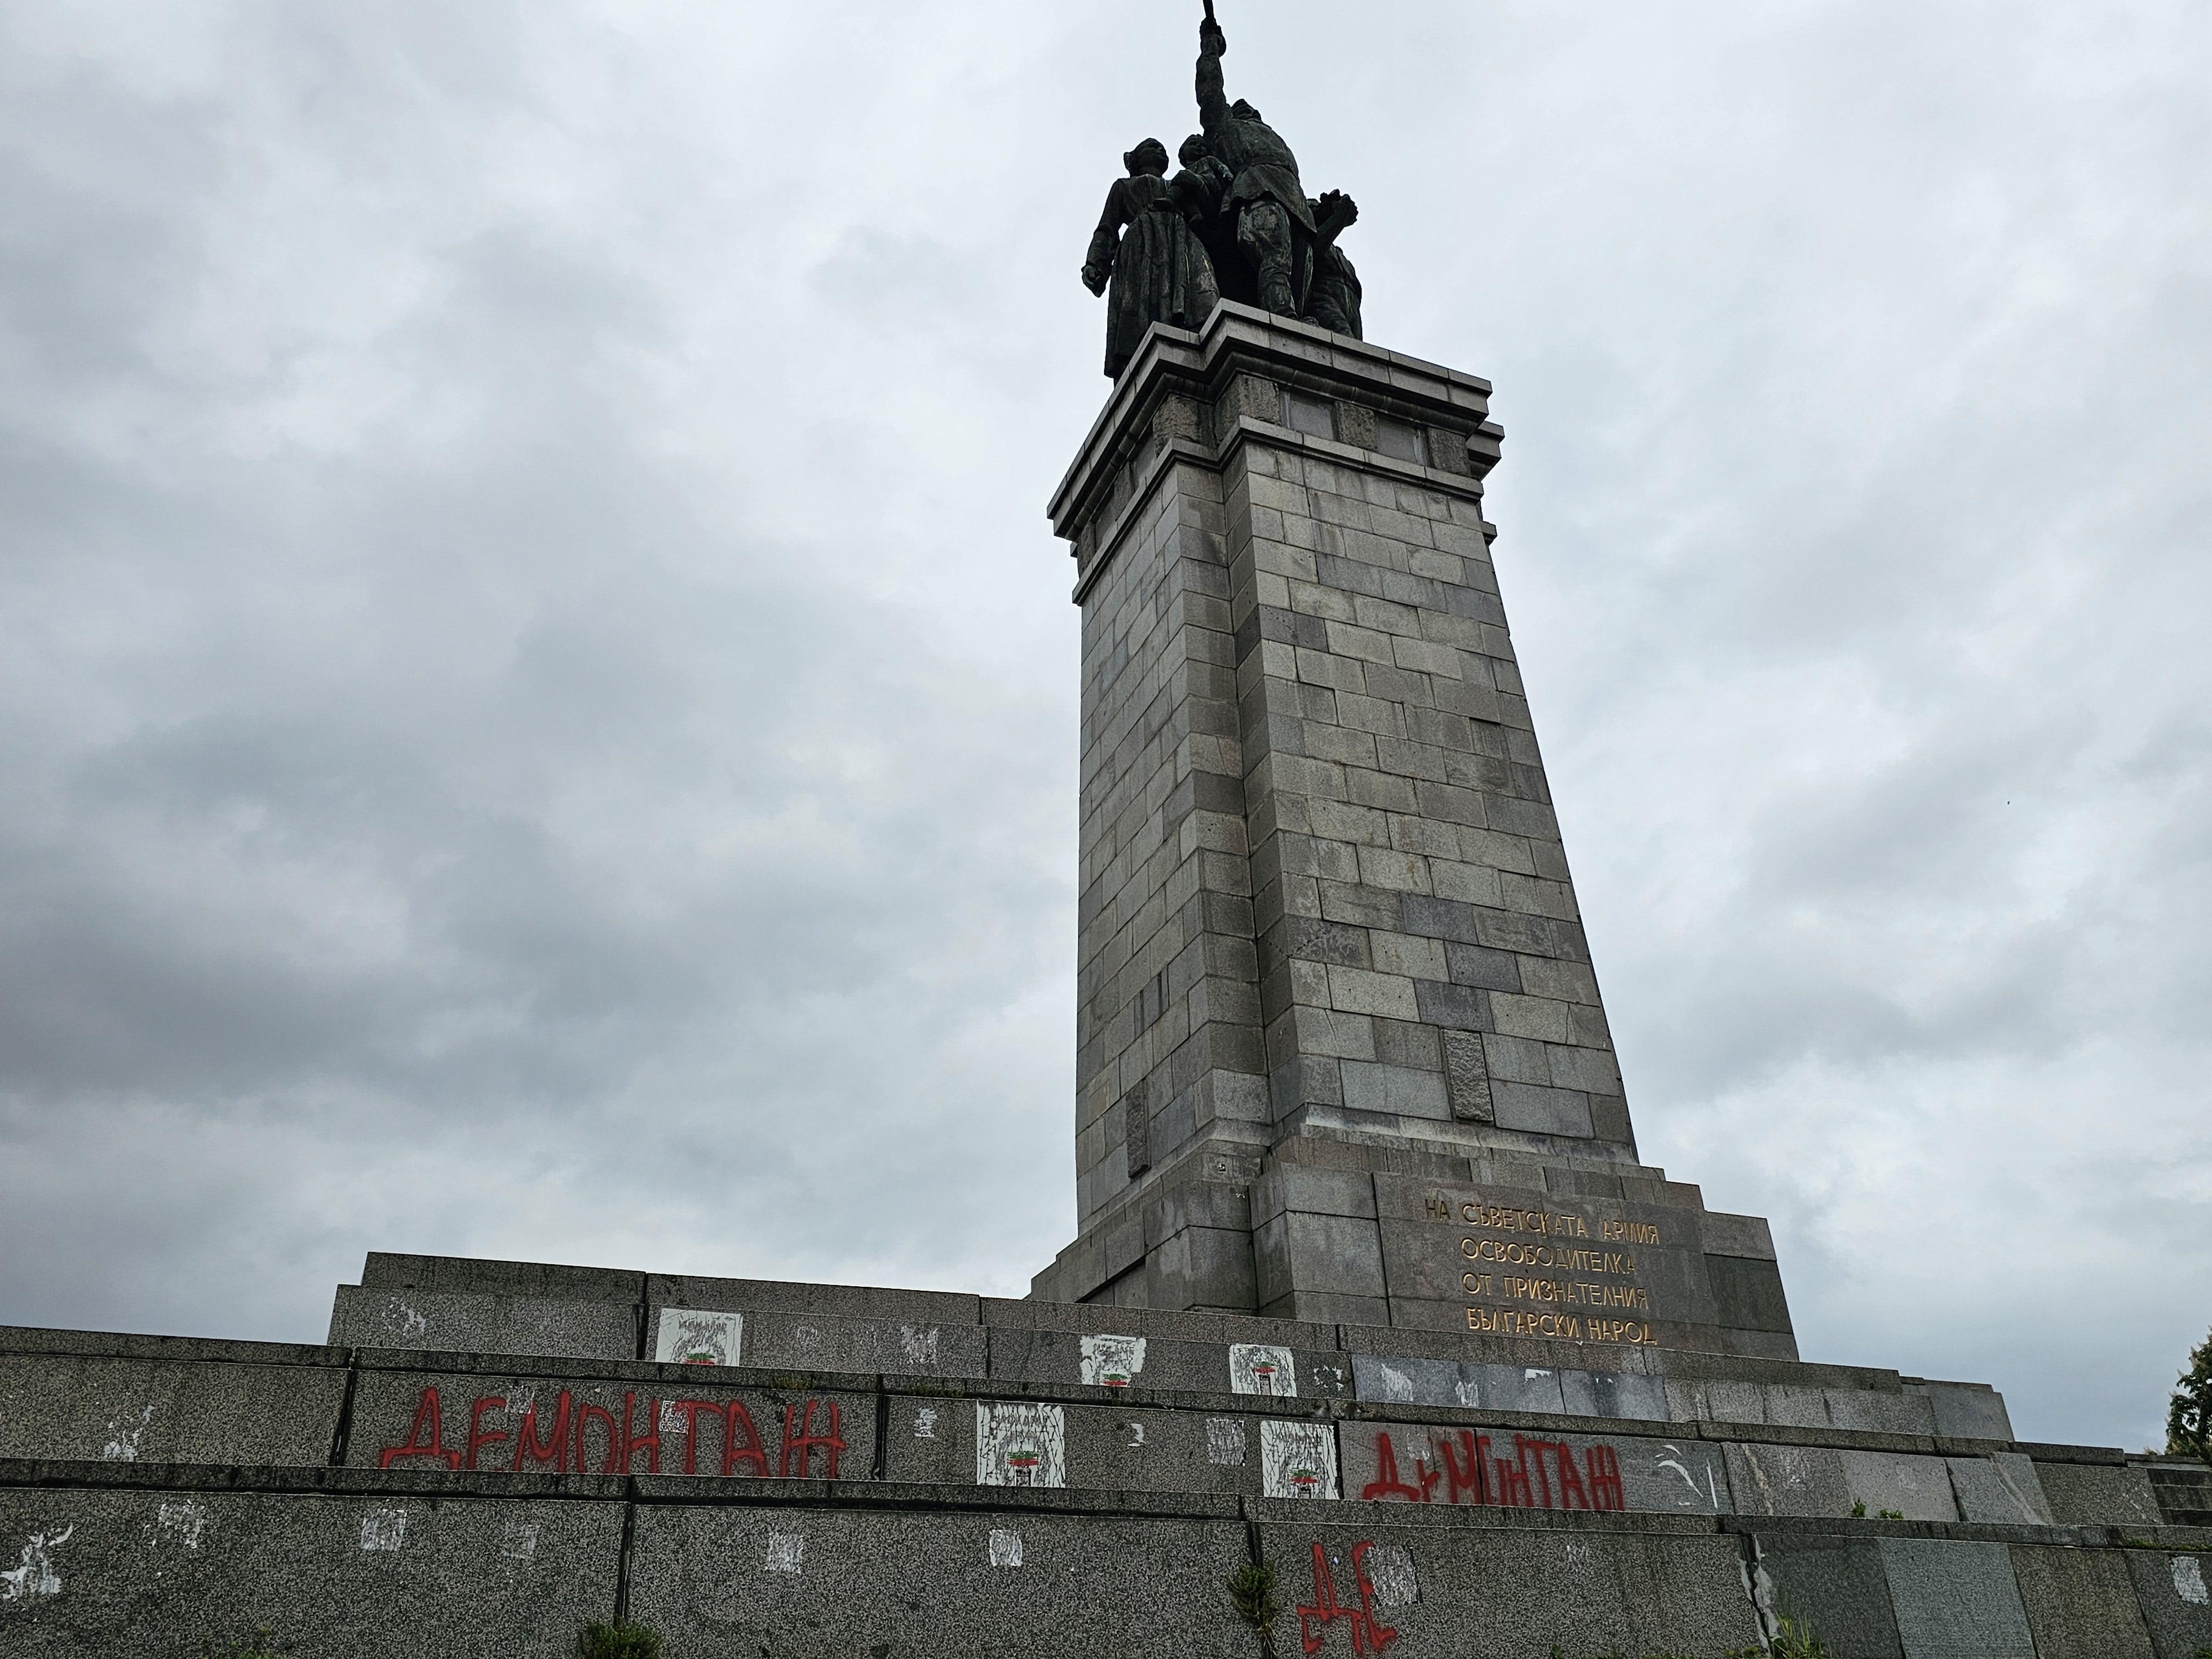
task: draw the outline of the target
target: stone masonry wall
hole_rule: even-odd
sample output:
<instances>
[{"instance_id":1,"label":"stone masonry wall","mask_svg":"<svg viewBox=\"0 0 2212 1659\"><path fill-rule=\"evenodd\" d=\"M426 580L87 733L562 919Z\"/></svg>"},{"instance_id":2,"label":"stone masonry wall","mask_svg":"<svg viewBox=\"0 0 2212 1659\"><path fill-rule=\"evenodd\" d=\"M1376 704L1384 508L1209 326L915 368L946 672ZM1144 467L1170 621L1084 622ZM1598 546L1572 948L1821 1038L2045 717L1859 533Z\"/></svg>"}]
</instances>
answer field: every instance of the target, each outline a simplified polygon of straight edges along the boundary
<instances>
[{"instance_id":1,"label":"stone masonry wall","mask_svg":"<svg viewBox=\"0 0 2212 1659\"><path fill-rule=\"evenodd\" d=\"M1269 1117L1263 1073L1226 574L1220 560L1219 478L1199 466L1179 466L1125 532L1109 568L1085 600L1084 623L1077 1125L1079 1214L1086 1220L1134 1177L1218 1118L1264 1125Z\"/></svg>"},{"instance_id":2,"label":"stone masonry wall","mask_svg":"<svg viewBox=\"0 0 2212 1659\"><path fill-rule=\"evenodd\" d=\"M1315 1106L1348 1109L1370 1120L1457 1121L1634 1152L1627 1108L1474 490L1450 493L1378 453L1353 459L1319 434L1372 423L1358 405L1284 393L1310 406L1310 432L1294 436L1249 422L1224 473L1263 1009L1278 1120Z\"/></svg>"}]
</instances>

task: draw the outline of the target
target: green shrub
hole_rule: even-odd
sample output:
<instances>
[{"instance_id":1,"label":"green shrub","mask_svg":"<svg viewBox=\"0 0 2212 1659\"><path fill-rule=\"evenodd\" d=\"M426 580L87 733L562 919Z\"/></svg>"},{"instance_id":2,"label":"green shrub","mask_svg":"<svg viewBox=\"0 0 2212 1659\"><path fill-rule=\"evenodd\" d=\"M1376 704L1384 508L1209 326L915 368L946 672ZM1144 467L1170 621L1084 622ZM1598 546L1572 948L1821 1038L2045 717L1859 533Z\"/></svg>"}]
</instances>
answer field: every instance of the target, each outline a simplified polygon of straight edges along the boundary
<instances>
[{"instance_id":1,"label":"green shrub","mask_svg":"<svg viewBox=\"0 0 2212 1659\"><path fill-rule=\"evenodd\" d=\"M1273 1630L1282 1612L1277 1571L1273 1563L1262 1562L1242 1565L1229 1576L1227 1588L1232 1606L1240 1619L1260 1634L1263 1653L1272 1658L1276 1653Z\"/></svg>"},{"instance_id":2,"label":"green shrub","mask_svg":"<svg viewBox=\"0 0 2212 1659\"><path fill-rule=\"evenodd\" d=\"M655 1631L646 1626L623 1622L613 1624L593 1623L585 1626L577 1637L577 1659L663 1659L662 1637Z\"/></svg>"}]
</instances>

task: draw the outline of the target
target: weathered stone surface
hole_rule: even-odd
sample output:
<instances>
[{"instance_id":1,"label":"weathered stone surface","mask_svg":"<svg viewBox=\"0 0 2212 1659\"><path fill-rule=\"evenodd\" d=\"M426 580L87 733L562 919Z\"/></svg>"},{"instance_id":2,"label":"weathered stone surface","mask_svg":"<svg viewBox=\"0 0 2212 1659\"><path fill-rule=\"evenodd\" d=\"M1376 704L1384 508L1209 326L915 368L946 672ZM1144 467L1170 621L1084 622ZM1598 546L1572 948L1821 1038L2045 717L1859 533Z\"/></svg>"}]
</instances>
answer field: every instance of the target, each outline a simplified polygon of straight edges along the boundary
<instances>
[{"instance_id":1,"label":"weathered stone surface","mask_svg":"<svg viewBox=\"0 0 2212 1659\"><path fill-rule=\"evenodd\" d=\"M2002 1545L1890 1537L1880 1543L1905 1659L2037 1659L2007 1547Z\"/></svg>"},{"instance_id":2,"label":"weathered stone surface","mask_svg":"<svg viewBox=\"0 0 2212 1659\"><path fill-rule=\"evenodd\" d=\"M921 1515L793 1507L789 1509L652 1509L641 1513L630 1588L632 1615L663 1632L672 1653L773 1653L779 1659L849 1659L856 1653L915 1659L955 1652L1014 1659L1060 1659L1077 1631L1085 1647L1103 1654L1155 1651L1169 1630L1177 1653L1249 1659L1253 1638L1235 1618L1222 1585L1246 1553L1245 1528L1237 1520L1065 1515L1024 1510Z\"/></svg>"},{"instance_id":3,"label":"weathered stone surface","mask_svg":"<svg viewBox=\"0 0 2212 1659\"><path fill-rule=\"evenodd\" d=\"M2096 1524L2137 1528L2159 1526L2164 1520L2146 1474L2137 1467L2047 1461L2037 1458L2034 1470L2057 1524Z\"/></svg>"},{"instance_id":4,"label":"weathered stone surface","mask_svg":"<svg viewBox=\"0 0 2212 1659\"><path fill-rule=\"evenodd\" d=\"M2008 1553L2039 1659L2153 1659L2153 1649L2123 1552L2107 1550L2015 1547Z\"/></svg>"},{"instance_id":5,"label":"weathered stone surface","mask_svg":"<svg viewBox=\"0 0 2212 1659\"><path fill-rule=\"evenodd\" d=\"M1952 1458L1946 1460L1960 1515L1966 1521L2002 1524L2054 1525L2054 1519L2031 1459L2018 1454L1999 1453L1986 1458Z\"/></svg>"},{"instance_id":6,"label":"weathered stone surface","mask_svg":"<svg viewBox=\"0 0 2212 1659\"><path fill-rule=\"evenodd\" d=\"M1866 1515L1894 1514L1908 1520L1954 1521L1960 1518L1948 1469L1942 1459L1881 1452L1846 1450L1841 1454L1846 1488L1854 1503L1863 1504Z\"/></svg>"},{"instance_id":7,"label":"weathered stone surface","mask_svg":"<svg viewBox=\"0 0 2212 1659\"><path fill-rule=\"evenodd\" d=\"M1393 1653L1449 1655L1457 1659L1526 1659L1557 1645L1567 1652L1709 1652L1758 1643L1756 1616L1744 1586L1741 1557L1734 1540L1605 1529L1606 1517L1559 1517L1553 1528L1499 1529L1470 1511L1382 1510L1349 1522L1292 1515L1279 1505L1260 1505L1261 1548L1279 1571L1288 1611L1278 1648L1299 1652L1298 1609L1322 1607L1327 1596L1344 1613L1332 1623L1310 1613L1304 1630L1321 1639L1316 1652L1353 1652L1350 1613L1364 1612L1374 1625L1396 1632Z\"/></svg>"},{"instance_id":8,"label":"weathered stone surface","mask_svg":"<svg viewBox=\"0 0 2212 1659\"><path fill-rule=\"evenodd\" d=\"M289 1498L225 1492L0 1490L0 1547L23 1587L0 1598L0 1650L27 1659L164 1659L228 1646L265 1627L298 1652L339 1659L420 1659L421 1655L557 1655L570 1651L580 1624L613 1616L623 1516L619 1502L547 1501L458 1502L406 1494Z\"/></svg>"},{"instance_id":9,"label":"weathered stone surface","mask_svg":"<svg viewBox=\"0 0 2212 1659\"><path fill-rule=\"evenodd\" d=\"M227 1364L78 1355L0 1355L0 1457L77 1458L105 1461L307 1465L325 1463L335 1443L345 1390L345 1371L339 1366Z\"/></svg>"},{"instance_id":10,"label":"weathered stone surface","mask_svg":"<svg viewBox=\"0 0 2212 1659\"><path fill-rule=\"evenodd\" d=\"M625 1379L371 1370L358 1377L345 1462L349 1468L566 1474L678 1474L773 1480L866 1478L874 1465L877 1409L873 1396L848 1392L740 1385L734 1372L665 1366L646 1376Z\"/></svg>"},{"instance_id":11,"label":"weathered stone surface","mask_svg":"<svg viewBox=\"0 0 2212 1659\"><path fill-rule=\"evenodd\" d=\"M1905 1650L1893 1607L1880 1540L1805 1533L1759 1533L1755 1534L1758 1591L1771 1611L1817 1634L1832 1659L1904 1659Z\"/></svg>"},{"instance_id":12,"label":"weathered stone surface","mask_svg":"<svg viewBox=\"0 0 2212 1659\"><path fill-rule=\"evenodd\" d=\"M1526 1431L1474 1425L1346 1421L1340 1428L1340 1458L1346 1497L1380 1502L1566 1511L1725 1514L1733 1510L1721 1448L1687 1437L1675 1441L1616 1436Z\"/></svg>"},{"instance_id":13,"label":"weathered stone surface","mask_svg":"<svg viewBox=\"0 0 2212 1659\"><path fill-rule=\"evenodd\" d=\"M1826 1448L1730 1443L1725 1449L1730 1487L1738 1510L1749 1515L1842 1517L1850 1515L1853 1501L1844 1468L1844 1453Z\"/></svg>"},{"instance_id":14,"label":"weathered stone surface","mask_svg":"<svg viewBox=\"0 0 2212 1659\"><path fill-rule=\"evenodd\" d=\"M638 1309L633 1304L599 1301L558 1300L500 1293L427 1291L340 1286L337 1293L329 1337L332 1345L409 1351L509 1353L558 1358L632 1359L639 1357Z\"/></svg>"},{"instance_id":15,"label":"weathered stone surface","mask_svg":"<svg viewBox=\"0 0 2212 1659\"><path fill-rule=\"evenodd\" d=\"M2125 1551L2126 1565L2135 1589L2138 1607L2145 1620L2158 1659L2196 1659L2201 1650L2212 1646L2212 1553L2188 1553L2158 1550Z\"/></svg>"}]
</instances>

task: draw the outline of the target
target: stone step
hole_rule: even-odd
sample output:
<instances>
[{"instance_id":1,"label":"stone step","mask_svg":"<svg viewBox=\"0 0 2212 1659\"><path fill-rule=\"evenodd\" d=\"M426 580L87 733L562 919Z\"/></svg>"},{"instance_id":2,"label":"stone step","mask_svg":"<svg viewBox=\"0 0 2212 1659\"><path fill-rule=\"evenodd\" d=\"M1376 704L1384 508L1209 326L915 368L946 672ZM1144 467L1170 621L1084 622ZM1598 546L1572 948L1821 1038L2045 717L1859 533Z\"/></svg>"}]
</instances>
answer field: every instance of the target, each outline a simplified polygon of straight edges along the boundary
<instances>
[{"instance_id":1,"label":"stone step","mask_svg":"<svg viewBox=\"0 0 2212 1659\"><path fill-rule=\"evenodd\" d=\"M371 1255L361 1286L339 1287L330 1332L332 1345L617 1359L696 1357L804 1369L1076 1382L1119 1367L1161 1387L1281 1390L1417 1403L1613 1412L1671 1421L1707 1419L1866 1428L2002 1440L2012 1434L2001 1395L1982 1385L1903 1378L1897 1372L1640 1345L1607 1345L1358 1325L1322 1325L1237 1316L1014 1301L908 1291L672 1276L458 1259Z\"/></svg>"},{"instance_id":2,"label":"stone step","mask_svg":"<svg viewBox=\"0 0 2212 1659\"><path fill-rule=\"evenodd\" d=\"M1225 1354L1209 1375L1142 1365L1128 1384L1085 1383L1068 1352L1036 1364L1028 1339L1066 1334L1018 1331L1007 1375L975 1377L205 1342L0 1330L0 1456L487 1472L655 1472L782 1482L820 1474L846 1480L1279 1495L1305 1479L1327 1497L1423 1504L1845 1516L1893 1511L1915 1519L2155 1524L2162 1518L2147 1474L2115 1451L2040 1447L1848 1422L1787 1423L1637 1416L1661 1397L1593 1376L1538 1389L1525 1373L1516 1391L1467 1406L1359 1389L1268 1395L1241 1391Z\"/></svg>"},{"instance_id":3,"label":"stone step","mask_svg":"<svg viewBox=\"0 0 2212 1659\"><path fill-rule=\"evenodd\" d=\"M1015 1659L1066 1651L1066 1632L1081 1631L1083 1652L1249 1659L1259 1644L1229 1602L1230 1573L1256 1559L1275 1568L1282 1605L1276 1650L1515 1659L1550 1650L1711 1653L1759 1644L1764 1621L1783 1613L1809 1622L1840 1653L2192 1653L2212 1638L2202 1595L2212 1534L2177 1529L1390 1506L1195 1494L794 1480L772 1491L752 1480L0 1461L0 1550L15 1560L0 1608L0 1646L11 1655L164 1658L270 1628L288 1650L335 1659L489 1654L548 1659L572 1652L578 1625L622 1614L659 1630L673 1654L772 1653L782 1659L942 1655Z\"/></svg>"}]
</instances>

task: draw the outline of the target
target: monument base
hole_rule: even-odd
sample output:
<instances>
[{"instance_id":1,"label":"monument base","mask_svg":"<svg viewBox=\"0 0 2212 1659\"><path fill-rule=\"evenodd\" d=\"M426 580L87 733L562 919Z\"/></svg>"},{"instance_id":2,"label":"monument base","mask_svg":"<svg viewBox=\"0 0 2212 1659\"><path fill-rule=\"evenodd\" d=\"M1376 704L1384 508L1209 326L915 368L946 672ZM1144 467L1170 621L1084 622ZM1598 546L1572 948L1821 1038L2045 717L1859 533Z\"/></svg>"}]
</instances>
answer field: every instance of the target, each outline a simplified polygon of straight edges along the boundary
<instances>
[{"instance_id":1,"label":"monument base","mask_svg":"<svg viewBox=\"0 0 2212 1659\"><path fill-rule=\"evenodd\" d=\"M2212 1641L2212 1476L2195 1466L2014 1440L2001 1398L1985 1387L1707 1350L434 1258L376 1255L338 1297L325 1347L0 1329L0 1650L13 1655L174 1656L267 1628L302 1655L568 1656L580 1624L624 1616L661 1631L672 1656L1260 1655L1226 1589L1232 1571L1258 1560L1277 1570L1276 1652L1499 1656L1625 1652L1715 1655L1760 1645L1788 1615L1844 1656L2131 1654L2188 1659Z\"/></svg>"}]
</instances>

